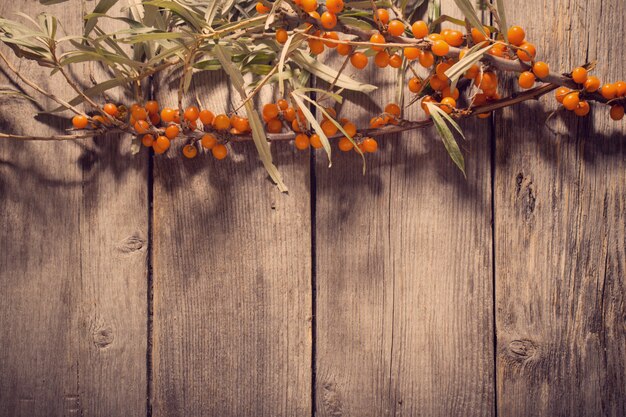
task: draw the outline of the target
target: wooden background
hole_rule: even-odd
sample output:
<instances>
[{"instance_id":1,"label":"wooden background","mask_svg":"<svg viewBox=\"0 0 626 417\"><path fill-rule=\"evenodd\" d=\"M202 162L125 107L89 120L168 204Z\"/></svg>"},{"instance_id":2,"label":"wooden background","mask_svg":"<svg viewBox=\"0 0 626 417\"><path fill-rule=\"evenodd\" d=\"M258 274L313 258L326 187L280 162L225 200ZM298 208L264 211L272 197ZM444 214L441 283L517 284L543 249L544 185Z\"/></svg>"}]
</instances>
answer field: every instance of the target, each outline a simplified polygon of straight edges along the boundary
<instances>
[{"instance_id":1,"label":"wooden background","mask_svg":"<svg viewBox=\"0 0 626 417\"><path fill-rule=\"evenodd\" d=\"M234 144L231 158L220 162L204 155L189 162L174 152L162 157L130 156L128 141L111 136L75 143L4 142L0 144L0 416L390 416L626 416L626 127L609 121L605 107L583 120L560 112L547 126L543 122L555 104L549 99L499 112L493 120L465 122L467 181L455 168L432 130L381 139L381 152L368 157L368 173L362 177L359 157L336 152L332 170L322 154L312 157L283 142L272 149L291 192L284 196L269 182L251 144ZM622 0L507 1L509 22L522 24L546 61L563 71L590 60L598 60L597 74L607 81L626 76L626 62L620 48L626 28ZM63 118L29 117L47 106L2 98L1 130L42 135L68 126ZM361 123L393 97L395 72L368 70L356 75L383 87L369 97L353 94L341 111ZM193 80L207 106L221 112L236 98L225 76L214 73ZM93 9L94 1L76 1L51 8L69 32L80 31L82 14ZM21 62L20 71L67 98L74 94L41 68ZM174 101L174 90L163 80L155 80L155 96L165 104ZM2 1L0 13L10 18L18 3ZM98 79L98 68L76 67L78 76L93 73ZM443 13L458 14L451 0L443 0ZM39 2L28 0L21 10L40 11Z\"/></svg>"}]
</instances>

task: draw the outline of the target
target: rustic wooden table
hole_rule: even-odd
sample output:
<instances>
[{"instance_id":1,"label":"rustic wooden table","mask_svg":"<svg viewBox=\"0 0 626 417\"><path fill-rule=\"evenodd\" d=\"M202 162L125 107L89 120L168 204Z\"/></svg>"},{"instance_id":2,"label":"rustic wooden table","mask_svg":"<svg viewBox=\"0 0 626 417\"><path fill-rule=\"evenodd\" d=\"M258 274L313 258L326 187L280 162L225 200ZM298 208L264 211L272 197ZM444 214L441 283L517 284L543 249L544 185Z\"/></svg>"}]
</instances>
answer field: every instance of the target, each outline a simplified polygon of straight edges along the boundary
<instances>
[{"instance_id":1,"label":"rustic wooden table","mask_svg":"<svg viewBox=\"0 0 626 417\"><path fill-rule=\"evenodd\" d=\"M322 153L313 158L283 142L272 149L290 190L285 196L270 184L251 143L233 145L233 157L221 162L204 156L188 161L175 152L152 159L145 151L132 158L127 141L110 136L74 143L5 142L0 144L0 416L397 416L626 416L626 271L626 129L624 123L611 123L603 110L584 120L560 114L544 125L554 100L543 99L541 104L523 105L498 113L494 121L479 120L466 122L467 181L459 174L432 130L381 139L381 152L368 158L368 173L362 176L360 158L336 152L332 170ZM510 0L508 22L522 24L553 67L565 70L597 58L597 75L613 81L626 74L622 43L626 28L623 0ZM66 125L59 117L29 117L49 104L2 99L2 129L44 135ZM394 71L370 69L356 75L383 87L370 96L352 95L342 111L362 123L394 97ZM215 111L227 110L237 100L223 75L206 73L193 80L202 100ZM81 17L95 2L76 1L51 7L70 33L81 29ZM73 95L43 68L21 63L21 70L64 97ZM174 104L175 87L158 78L154 84L160 102ZM38 1L28 0L25 5L1 1L0 13L41 10ZM452 0L444 0L444 13L456 14ZM86 80L100 69L83 65Z\"/></svg>"}]
</instances>

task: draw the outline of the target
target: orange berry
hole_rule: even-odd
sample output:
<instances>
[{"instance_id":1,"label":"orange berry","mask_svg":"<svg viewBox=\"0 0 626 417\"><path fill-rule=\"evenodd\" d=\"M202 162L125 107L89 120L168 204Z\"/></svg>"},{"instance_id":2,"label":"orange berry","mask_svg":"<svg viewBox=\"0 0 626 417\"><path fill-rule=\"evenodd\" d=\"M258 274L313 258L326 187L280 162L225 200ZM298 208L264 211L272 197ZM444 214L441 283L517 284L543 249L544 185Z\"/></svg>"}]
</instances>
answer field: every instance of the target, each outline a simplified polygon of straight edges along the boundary
<instances>
[{"instance_id":1,"label":"orange berry","mask_svg":"<svg viewBox=\"0 0 626 417\"><path fill-rule=\"evenodd\" d=\"M214 118L213 123L214 128L218 130L226 130L230 128L230 120L227 115L223 114L219 114Z\"/></svg>"},{"instance_id":2,"label":"orange berry","mask_svg":"<svg viewBox=\"0 0 626 417\"><path fill-rule=\"evenodd\" d=\"M100 126L104 125L106 126L110 125L109 119L105 119L102 115L96 115L91 118L95 122L96 126ZM131 125L134 127L135 124L135 120L131 117L129 123Z\"/></svg>"},{"instance_id":3,"label":"orange berry","mask_svg":"<svg viewBox=\"0 0 626 417\"><path fill-rule=\"evenodd\" d=\"M428 26L426 22L421 20L413 23L411 27L412 32L415 38L421 39L427 36L428 36L429 32Z\"/></svg>"},{"instance_id":4,"label":"orange berry","mask_svg":"<svg viewBox=\"0 0 626 417\"><path fill-rule=\"evenodd\" d=\"M337 22L337 16L333 13L332 13L328 11L322 13L321 18L321 23L324 28L328 29L332 29L336 26Z\"/></svg>"},{"instance_id":5,"label":"orange berry","mask_svg":"<svg viewBox=\"0 0 626 417\"><path fill-rule=\"evenodd\" d=\"M362 150L369 153L375 153L378 148L378 144L376 140L368 137L363 140L362 145Z\"/></svg>"},{"instance_id":6,"label":"orange berry","mask_svg":"<svg viewBox=\"0 0 626 417\"><path fill-rule=\"evenodd\" d=\"M172 124L165 129L165 135L168 139L172 140L176 138L180 132L178 125L174 124Z\"/></svg>"},{"instance_id":7,"label":"orange berry","mask_svg":"<svg viewBox=\"0 0 626 417\"><path fill-rule=\"evenodd\" d=\"M617 94L617 87L613 84L605 84L600 90L601 95L606 99L610 100L611 99L615 98Z\"/></svg>"},{"instance_id":8,"label":"orange berry","mask_svg":"<svg viewBox=\"0 0 626 417\"><path fill-rule=\"evenodd\" d=\"M324 109L332 119L336 118L337 114L336 110L332 107L327 107ZM328 120L327 116L324 114L323 113L323 118L324 120Z\"/></svg>"},{"instance_id":9,"label":"orange berry","mask_svg":"<svg viewBox=\"0 0 626 417\"><path fill-rule=\"evenodd\" d=\"M402 63L402 59L398 54L394 54L389 57L389 65L394 68L398 68L401 67Z\"/></svg>"},{"instance_id":10,"label":"orange berry","mask_svg":"<svg viewBox=\"0 0 626 417\"><path fill-rule=\"evenodd\" d=\"M413 60L419 57L421 52L418 48L414 47L407 47L403 49L403 55L409 60Z\"/></svg>"},{"instance_id":11,"label":"orange berry","mask_svg":"<svg viewBox=\"0 0 626 417\"><path fill-rule=\"evenodd\" d=\"M136 121L141 120L145 120L148 118L148 114L146 110L143 108L139 107L132 111L132 116Z\"/></svg>"},{"instance_id":12,"label":"orange berry","mask_svg":"<svg viewBox=\"0 0 626 417\"><path fill-rule=\"evenodd\" d=\"M283 117L286 121L290 122L294 121L296 117L296 113L294 109L291 107L289 107L283 111Z\"/></svg>"},{"instance_id":13,"label":"orange berry","mask_svg":"<svg viewBox=\"0 0 626 417\"><path fill-rule=\"evenodd\" d=\"M401 21L397 20L391 20L393 21L389 22L387 30L390 35L398 37L403 35L405 30L405 26Z\"/></svg>"},{"instance_id":14,"label":"orange berry","mask_svg":"<svg viewBox=\"0 0 626 417\"><path fill-rule=\"evenodd\" d=\"M366 67L368 63L368 59L366 55L365 54L360 52L356 52L350 57L350 61L353 66L358 69L362 69Z\"/></svg>"},{"instance_id":15,"label":"orange berry","mask_svg":"<svg viewBox=\"0 0 626 417\"><path fill-rule=\"evenodd\" d=\"M284 111L285 110L289 107L289 104L287 100L283 99L279 99L276 103L280 110Z\"/></svg>"},{"instance_id":16,"label":"orange berry","mask_svg":"<svg viewBox=\"0 0 626 417\"><path fill-rule=\"evenodd\" d=\"M544 78L548 76L549 74L549 66L547 63L540 61L536 62L535 62L532 69L534 74L539 78Z\"/></svg>"},{"instance_id":17,"label":"orange berry","mask_svg":"<svg viewBox=\"0 0 626 417\"><path fill-rule=\"evenodd\" d=\"M445 97L440 102L442 110L449 114L456 106L456 100L455 100L451 97Z\"/></svg>"},{"instance_id":18,"label":"orange berry","mask_svg":"<svg viewBox=\"0 0 626 417\"><path fill-rule=\"evenodd\" d=\"M309 12L309 16L310 16L316 20L320 21L320 14L316 11L311 11L313 12Z\"/></svg>"},{"instance_id":19,"label":"orange berry","mask_svg":"<svg viewBox=\"0 0 626 417\"><path fill-rule=\"evenodd\" d=\"M342 11L344 7L344 3L343 0L326 0L326 7L330 13L338 13Z\"/></svg>"},{"instance_id":20,"label":"orange berry","mask_svg":"<svg viewBox=\"0 0 626 417\"><path fill-rule=\"evenodd\" d=\"M320 125L324 134L328 137L328 136L332 136L336 134L338 130L338 127L332 121L328 120L324 120Z\"/></svg>"},{"instance_id":21,"label":"orange berry","mask_svg":"<svg viewBox=\"0 0 626 417\"><path fill-rule=\"evenodd\" d=\"M273 119L277 117L279 113L279 108L276 104L271 103L265 104L262 110L262 115L268 119Z\"/></svg>"},{"instance_id":22,"label":"orange berry","mask_svg":"<svg viewBox=\"0 0 626 417\"><path fill-rule=\"evenodd\" d=\"M174 121L177 113L177 111L173 109L169 108L165 108L161 110L161 120L165 123L170 123Z\"/></svg>"},{"instance_id":23,"label":"orange berry","mask_svg":"<svg viewBox=\"0 0 626 417\"><path fill-rule=\"evenodd\" d=\"M104 112L113 117L116 117L119 113L118 107L114 104L110 103L106 103L103 108Z\"/></svg>"},{"instance_id":24,"label":"orange berry","mask_svg":"<svg viewBox=\"0 0 626 417\"><path fill-rule=\"evenodd\" d=\"M132 115L132 112L141 107L138 103L133 103L130 108L130 112Z\"/></svg>"},{"instance_id":25,"label":"orange berry","mask_svg":"<svg viewBox=\"0 0 626 417\"><path fill-rule=\"evenodd\" d=\"M353 149L354 145L353 144L347 137L344 137L339 140L338 145L339 149L342 151L347 152Z\"/></svg>"},{"instance_id":26,"label":"orange berry","mask_svg":"<svg viewBox=\"0 0 626 417\"><path fill-rule=\"evenodd\" d=\"M294 119L291 124L293 132L301 132L300 124L299 124L298 120L294 118Z\"/></svg>"},{"instance_id":27,"label":"orange berry","mask_svg":"<svg viewBox=\"0 0 626 417\"><path fill-rule=\"evenodd\" d=\"M216 144L211 150L214 157L219 160L223 160L227 155L228 151L225 145L221 144Z\"/></svg>"},{"instance_id":28,"label":"orange berry","mask_svg":"<svg viewBox=\"0 0 626 417\"><path fill-rule=\"evenodd\" d=\"M388 103L384 110L384 111L389 114L396 117L399 117L401 113L401 109L400 108L397 104L393 103Z\"/></svg>"},{"instance_id":29,"label":"orange berry","mask_svg":"<svg viewBox=\"0 0 626 417\"><path fill-rule=\"evenodd\" d=\"M584 87L587 92L593 92L597 91L600 87L600 81L598 77L594 76L589 76L584 83Z\"/></svg>"},{"instance_id":30,"label":"orange berry","mask_svg":"<svg viewBox=\"0 0 626 417\"><path fill-rule=\"evenodd\" d=\"M372 43L379 44L384 44L386 43L385 39L383 35L379 33L373 33L375 34L371 35L370 40L368 40ZM381 51L385 48L384 47L378 46L372 46L372 49L376 51Z\"/></svg>"},{"instance_id":31,"label":"orange berry","mask_svg":"<svg viewBox=\"0 0 626 417\"><path fill-rule=\"evenodd\" d=\"M507 34L508 36L508 41L513 45L518 46L522 45L525 39L525 32L522 27L516 26L511 26L508 30Z\"/></svg>"},{"instance_id":32,"label":"orange berry","mask_svg":"<svg viewBox=\"0 0 626 417\"><path fill-rule=\"evenodd\" d=\"M143 146L148 147L152 147L154 143L154 136L150 135L151 134L147 134L142 137L142 142Z\"/></svg>"},{"instance_id":33,"label":"orange berry","mask_svg":"<svg viewBox=\"0 0 626 417\"><path fill-rule=\"evenodd\" d=\"M316 11L317 7L318 7L317 2L316 0L301 0L301 2L300 6L305 12L309 13L315 11Z\"/></svg>"},{"instance_id":34,"label":"orange berry","mask_svg":"<svg viewBox=\"0 0 626 417\"><path fill-rule=\"evenodd\" d=\"M447 43L451 46L457 47L462 45L464 41L463 34L462 32L455 30L450 30L445 34L444 39Z\"/></svg>"},{"instance_id":35,"label":"orange berry","mask_svg":"<svg viewBox=\"0 0 626 417\"><path fill-rule=\"evenodd\" d=\"M428 68L434 65L435 60L434 56L431 52L427 51L420 51L419 54L419 61L420 65L426 68Z\"/></svg>"},{"instance_id":36,"label":"orange berry","mask_svg":"<svg viewBox=\"0 0 626 417\"><path fill-rule=\"evenodd\" d=\"M435 100L430 96L424 96L421 103L421 106L425 113L428 115L430 114L430 110L428 108L426 104L429 103L435 103Z\"/></svg>"},{"instance_id":37,"label":"orange berry","mask_svg":"<svg viewBox=\"0 0 626 417\"><path fill-rule=\"evenodd\" d=\"M373 128L379 128L385 125L385 120L381 117L373 117L370 121L370 127Z\"/></svg>"},{"instance_id":38,"label":"orange berry","mask_svg":"<svg viewBox=\"0 0 626 417\"><path fill-rule=\"evenodd\" d=\"M155 114L149 114L149 118L151 123L155 126L159 124L161 120L161 119L158 113L153 113Z\"/></svg>"},{"instance_id":39,"label":"orange berry","mask_svg":"<svg viewBox=\"0 0 626 417\"><path fill-rule=\"evenodd\" d=\"M357 132L357 128L353 123L349 122L348 122L343 125L343 130L347 133L349 137L353 137L355 136Z\"/></svg>"},{"instance_id":40,"label":"orange berry","mask_svg":"<svg viewBox=\"0 0 626 417\"><path fill-rule=\"evenodd\" d=\"M453 89L451 92L450 87L447 87L442 90L442 97L450 97L456 100L459 98L460 94L458 88Z\"/></svg>"},{"instance_id":41,"label":"orange berry","mask_svg":"<svg viewBox=\"0 0 626 417\"><path fill-rule=\"evenodd\" d=\"M147 102L146 101L145 108L149 114L150 115L158 114L159 110L159 105L157 101L152 100Z\"/></svg>"},{"instance_id":42,"label":"orange berry","mask_svg":"<svg viewBox=\"0 0 626 417\"><path fill-rule=\"evenodd\" d=\"M203 125L207 126L211 125L213 121L215 116L214 115L211 111L207 110L202 110L199 114L199 118Z\"/></svg>"},{"instance_id":43,"label":"orange berry","mask_svg":"<svg viewBox=\"0 0 626 417\"><path fill-rule=\"evenodd\" d=\"M584 84L587 79L588 73L588 72L585 68L581 67L577 67L572 71L571 75L573 80L578 84Z\"/></svg>"},{"instance_id":44,"label":"orange berry","mask_svg":"<svg viewBox=\"0 0 626 417\"><path fill-rule=\"evenodd\" d=\"M476 64L474 64L468 69L464 75L465 78L468 79L473 79L477 77L480 73L480 67Z\"/></svg>"},{"instance_id":45,"label":"orange berry","mask_svg":"<svg viewBox=\"0 0 626 417\"><path fill-rule=\"evenodd\" d=\"M137 133L140 134L144 134L149 132L149 130L150 126L148 122L143 120L139 120L134 124L134 128Z\"/></svg>"},{"instance_id":46,"label":"orange berry","mask_svg":"<svg viewBox=\"0 0 626 417\"><path fill-rule=\"evenodd\" d=\"M309 139L310 143L313 148L318 149L323 147L320 136L316 134L312 134Z\"/></svg>"},{"instance_id":47,"label":"orange berry","mask_svg":"<svg viewBox=\"0 0 626 417\"><path fill-rule=\"evenodd\" d=\"M170 148L170 141L167 137L163 136L159 136L156 140L153 145L153 149L154 149L156 153L163 153Z\"/></svg>"},{"instance_id":48,"label":"orange berry","mask_svg":"<svg viewBox=\"0 0 626 417\"><path fill-rule=\"evenodd\" d=\"M590 111L590 107L587 101L580 101L577 107L574 109L574 113L579 116L586 116Z\"/></svg>"},{"instance_id":49,"label":"orange berry","mask_svg":"<svg viewBox=\"0 0 626 417\"><path fill-rule=\"evenodd\" d=\"M476 77L474 82L476 86L484 90L492 90L497 88L497 77L495 73L491 72L485 72L480 74Z\"/></svg>"},{"instance_id":50,"label":"orange berry","mask_svg":"<svg viewBox=\"0 0 626 417\"><path fill-rule=\"evenodd\" d=\"M329 48L337 48L339 44L336 42L339 38L338 34L335 32L326 32L323 37L328 40L327 41L323 41L324 45Z\"/></svg>"},{"instance_id":51,"label":"orange berry","mask_svg":"<svg viewBox=\"0 0 626 417\"><path fill-rule=\"evenodd\" d=\"M309 148L310 144L310 140L308 136L305 134L301 133L297 135L296 136L294 142L295 145L297 149L301 150L305 150Z\"/></svg>"},{"instance_id":52,"label":"orange berry","mask_svg":"<svg viewBox=\"0 0 626 417\"><path fill-rule=\"evenodd\" d=\"M83 115L75 115L72 119L72 123L74 128L77 129L84 129L88 126L89 121L87 117Z\"/></svg>"},{"instance_id":53,"label":"orange berry","mask_svg":"<svg viewBox=\"0 0 626 417\"><path fill-rule=\"evenodd\" d=\"M196 157L198 152L197 148L190 144L188 144L183 147L183 154L186 158L191 159Z\"/></svg>"},{"instance_id":54,"label":"orange berry","mask_svg":"<svg viewBox=\"0 0 626 417\"><path fill-rule=\"evenodd\" d=\"M434 42L438 40L444 40L444 38L442 34L440 33L432 33L427 37L430 41Z\"/></svg>"},{"instance_id":55,"label":"orange berry","mask_svg":"<svg viewBox=\"0 0 626 417\"><path fill-rule=\"evenodd\" d=\"M316 39L310 39L306 42L308 42L309 48L312 54L318 55L321 54L324 50L324 42L320 40Z\"/></svg>"},{"instance_id":56,"label":"orange berry","mask_svg":"<svg viewBox=\"0 0 626 417\"><path fill-rule=\"evenodd\" d=\"M436 91L440 91L444 89L449 84L445 81L444 81L437 77L432 77L429 83L432 89Z\"/></svg>"},{"instance_id":57,"label":"orange berry","mask_svg":"<svg viewBox=\"0 0 626 417\"><path fill-rule=\"evenodd\" d=\"M491 34L490 29L484 26L483 26L486 36L479 30L476 28L472 28L471 31L471 36L474 43L477 44L481 42L485 41L489 38Z\"/></svg>"},{"instance_id":58,"label":"orange berry","mask_svg":"<svg viewBox=\"0 0 626 417\"><path fill-rule=\"evenodd\" d=\"M257 13L262 14L264 14L269 13L270 9L270 8L266 6L261 2L257 2L256 5L255 10L256 8Z\"/></svg>"},{"instance_id":59,"label":"orange berry","mask_svg":"<svg viewBox=\"0 0 626 417\"><path fill-rule=\"evenodd\" d=\"M610 116L612 120L618 121L623 119L625 112L625 108L621 105L616 105L618 104L611 106L610 112Z\"/></svg>"},{"instance_id":60,"label":"orange berry","mask_svg":"<svg viewBox=\"0 0 626 417\"><path fill-rule=\"evenodd\" d=\"M285 44L286 43L288 38L288 34L286 30L281 28L277 30L275 36L277 42L281 44Z\"/></svg>"},{"instance_id":61,"label":"orange berry","mask_svg":"<svg viewBox=\"0 0 626 417\"><path fill-rule=\"evenodd\" d=\"M208 133L204 135L203 135L200 142L203 148L208 149L212 149L217 143L217 138L212 134Z\"/></svg>"},{"instance_id":62,"label":"orange berry","mask_svg":"<svg viewBox=\"0 0 626 417\"><path fill-rule=\"evenodd\" d=\"M198 108L194 106L190 106L185 110L184 115L184 119L191 122L195 122L199 117L199 110Z\"/></svg>"},{"instance_id":63,"label":"orange berry","mask_svg":"<svg viewBox=\"0 0 626 417\"><path fill-rule=\"evenodd\" d=\"M532 72L528 71L524 71L519 75L518 82L520 86L521 87L527 89L532 87L535 83L535 76Z\"/></svg>"},{"instance_id":64,"label":"orange berry","mask_svg":"<svg viewBox=\"0 0 626 417\"><path fill-rule=\"evenodd\" d=\"M432 53L437 56L444 56L448 54L449 50L449 45L443 40L436 40L431 47Z\"/></svg>"},{"instance_id":65,"label":"orange berry","mask_svg":"<svg viewBox=\"0 0 626 417\"><path fill-rule=\"evenodd\" d=\"M446 62L442 62L436 65L436 76L440 79L444 81L448 81L449 79L445 74L445 73L452 65Z\"/></svg>"},{"instance_id":66,"label":"orange berry","mask_svg":"<svg viewBox=\"0 0 626 417\"><path fill-rule=\"evenodd\" d=\"M352 49L350 45L346 44L338 44L337 47L337 53L340 55L345 56L349 55Z\"/></svg>"},{"instance_id":67,"label":"orange berry","mask_svg":"<svg viewBox=\"0 0 626 417\"><path fill-rule=\"evenodd\" d=\"M500 57L504 57L506 53L506 45L498 43L498 44L493 45L488 51L489 54L495 56Z\"/></svg>"},{"instance_id":68,"label":"orange berry","mask_svg":"<svg viewBox=\"0 0 626 417\"><path fill-rule=\"evenodd\" d=\"M266 124L266 130L270 133L280 133L282 130L282 122L278 119L270 119Z\"/></svg>"},{"instance_id":69,"label":"orange berry","mask_svg":"<svg viewBox=\"0 0 626 417\"><path fill-rule=\"evenodd\" d=\"M555 95L557 102L558 102L562 104L565 97L571 90L565 87L560 87L556 90Z\"/></svg>"},{"instance_id":70,"label":"orange berry","mask_svg":"<svg viewBox=\"0 0 626 417\"><path fill-rule=\"evenodd\" d=\"M243 133L249 131L250 129L249 121L247 118L238 116L233 120L231 120L231 124L232 124L234 128Z\"/></svg>"},{"instance_id":71,"label":"orange berry","mask_svg":"<svg viewBox=\"0 0 626 417\"><path fill-rule=\"evenodd\" d=\"M385 51L380 51L375 55L374 62L376 66L380 68L384 68L388 66L390 58L388 53Z\"/></svg>"},{"instance_id":72,"label":"orange berry","mask_svg":"<svg viewBox=\"0 0 626 417\"><path fill-rule=\"evenodd\" d=\"M389 14L387 10L382 8L378 8L374 17L375 21L385 25L389 22Z\"/></svg>"},{"instance_id":73,"label":"orange berry","mask_svg":"<svg viewBox=\"0 0 626 417\"><path fill-rule=\"evenodd\" d=\"M578 92L570 92L564 97L562 105L568 110L572 111L576 109L580 101Z\"/></svg>"},{"instance_id":74,"label":"orange berry","mask_svg":"<svg viewBox=\"0 0 626 417\"><path fill-rule=\"evenodd\" d=\"M626 96L626 82L620 81L619 81L614 84L616 88L616 96L618 97L622 97Z\"/></svg>"},{"instance_id":75,"label":"orange berry","mask_svg":"<svg viewBox=\"0 0 626 417\"><path fill-rule=\"evenodd\" d=\"M522 61L528 62L533 61L536 55L536 49L534 45L530 43L526 42L524 42L518 47L521 48L517 50L517 54L518 58Z\"/></svg>"}]
</instances>

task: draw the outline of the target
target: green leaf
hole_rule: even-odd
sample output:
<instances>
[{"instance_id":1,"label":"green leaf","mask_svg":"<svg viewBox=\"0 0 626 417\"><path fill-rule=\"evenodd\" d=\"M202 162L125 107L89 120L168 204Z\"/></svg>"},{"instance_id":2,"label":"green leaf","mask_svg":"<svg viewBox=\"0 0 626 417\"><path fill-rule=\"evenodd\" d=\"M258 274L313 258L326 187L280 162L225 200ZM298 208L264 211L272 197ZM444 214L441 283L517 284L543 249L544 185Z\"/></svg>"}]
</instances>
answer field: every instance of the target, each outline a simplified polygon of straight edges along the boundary
<instances>
[{"instance_id":1,"label":"green leaf","mask_svg":"<svg viewBox=\"0 0 626 417\"><path fill-rule=\"evenodd\" d=\"M432 103L426 103L426 105L429 110L431 117L447 151L453 161L466 177L464 158L456 141L455 140L452 132L444 120L444 118L449 121L452 120L445 112L436 105ZM455 127L460 133L461 131L456 122L453 122Z\"/></svg>"},{"instance_id":2,"label":"green leaf","mask_svg":"<svg viewBox=\"0 0 626 417\"><path fill-rule=\"evenodd\" d=\"M476 13L470 0L454 0L457 6L461 11L465 17L473 27L477 28L480 32L486 36L486 34L482 23L478 17Z\"/></svg>"},{"instance_id":3,"label":"green leaf","mask_svg":"<svg viewBox=\"0 0 626 417\"><path fill-rule=\"evenodd\" d=\"M90 98L94 97L107 91L113 88L126 84L128 81L124 78L115 78L113 79L107 80L92 87L88 89L83 91L84 95ZM73 106L77 106L85 101L84 96L78 95L68 102ZM49 112L53 113L61 111L66 110L66 107L60 106Z\"/></svg>"},{"instance_id":4,"label":"green leaf","mask_svg":"<svg viewBox=\"0 0 626 417\"><path fill-rule=\"evenodd\" d=\"M0 86L0 95L13 96L24 99L27 99L34 102L37 102L34 98L22 92L16 90L9 87Z\"/></svg>"},{"instance_id":5,"label":"green leaf","mask_svg":"<svg viewBox=\"0 0 626 417\"><path fill-rule=\"evenodd\" d=\"M506 43L507 41L508 44L508 30L505 9L504 4L504 0L496 0L496 4L500 25L499 29L503 36Z\"/></svg>"},{"instance_id":6,"label":"green leaf","mask_svg":"<svg viewBox=\"0 0 626 417\"><path fill-rule=\"evenodd\" d=\"M253 109L251 101L247 101L244 106L247 114L252 132L252 136L260 158L269 175L276 184L281 192L288 192L287 188L283 182L281 174L273 163L270 146L266 136L264 128L257 111ZM218 44L212 50L214 56L219 60L230 79L233 86L238 92L244 101L247 96L244 86L244 80L242 75L232 63L230 55L226 50Z\"/></svg>"},{"instance_id":7,"label":"green leaf","mask_svg":"<svg viewBox=\"0 0 626 417\"><path fill-rule=\"evenodd\" d=\"M96 6L93 11L93 13L98 14L105 14L116 4L118 0L101 0ZM92 31L96 24L98 19L97 17L88 18L90 19L85 18L85 28L84 33L86 37L91 31Z\"/></svg>"},{"instance_id":8,"label":"green leaf","mask_svg":"<svg viewBox=\"0 0 626 417\"><path fill-rule=\"evenodd\" d=\"M459 79L473 64L480 60L485 53L490 50L492 46L486 42L482 42L475 45L466 53L464 57L447 70L446 69L445 74L450 80L451 85L450 89L453 90L456 86ZM481 48L484 43L487 43L486 47Z\"/></svg>"},{"instance_id":9,"label":"green leaf","mask_svg":"<svg viewBox=\"0 0 626 417\"><path fill-rule=\"evenodd\" d=\"M371 30L373 29L371 25L371 24L366 21L352 17L340 16L339 19L340 22L350 27L354 27L365 30Z\"/></svg>"},{"instance_id":10,"label":"green leaf","mask_svg":"<svg viewBox=\"0 0 626 417\"><path fill-rule=\"evenodd\" d=\"M336 86L350 90L359 92L368 93L375 91L378 87L368 84L359 82L343 74L339 75L337 79L338 72L320 61L302 53L302 51L298 51L293 54L292 59L295 62L300 66L319 78L331 84L337 78Z\"/></svg>"},{"instance_id":11,"label":"green leaf","mask_svg":"<svg viewBox=\"0 0 626 417\"><path fill-rule=\"evenodd\" d=\"M309 98L305 95L295 91L291 94L298 106L302 111L305 117L311 125L320 138L320 139L327 154L329 162L329 167L333 166L331 156L332 150L328 139L326 135L318 122L315 117L304 103L302 99L307 99Z\"/></svg>"}]
</instances>

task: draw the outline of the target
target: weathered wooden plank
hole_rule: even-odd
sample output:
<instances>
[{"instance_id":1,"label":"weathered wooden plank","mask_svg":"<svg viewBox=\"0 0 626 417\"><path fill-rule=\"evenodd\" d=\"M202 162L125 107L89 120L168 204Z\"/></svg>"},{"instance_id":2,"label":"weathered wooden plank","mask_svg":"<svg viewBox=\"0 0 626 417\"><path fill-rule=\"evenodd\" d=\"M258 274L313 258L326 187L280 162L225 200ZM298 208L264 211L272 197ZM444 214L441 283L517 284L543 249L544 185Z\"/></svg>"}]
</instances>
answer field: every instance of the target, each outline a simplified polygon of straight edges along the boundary
<instances>
[{"instance_id":1,"label":"weathered wooden plank","mask_svg":"<svg viewBox=\"0 0 626 417\"><path fill-rule=\"evenodd\" d=\"M624 276L626 221L626 148L624 123L610 122L606 106L593 106L591 117L584 119L560 112L548 123L550 130L540 122L556 107L554 98L542 99L542 105L520 106L504 112L497 120L497 167L495 177L496 218L495 223L497 322L497 385L499 414L509 416L622 416L626 414L626 364L624 322ZM567 71L587 61L599 60L596 73L603 81L615 81L626 74L626 60L611 47L626 27L622 1L616 0L562 0L554 3L532 0L523 8L510 8L509 22L524 24L528 38L537 44L539 58L550 62L554 70Z\"/></svg>"},{"instance_id":2,"label":"weathered wooden plank","mask_svg":"<svg viewBox=\"0 0 626 417\"><path fill-rule=\"evenodd\" d=\"M181 142L166 155L155 157L154 230L154 379L153 416L280 416L309 415L311 406L311 247L309 154L295 151L292 144L282 143L274 147L275 158L289 188L289 195L281 194L269 180L252 143L229 144L229 157L221 162L204 152L193 160L185 160L180 153ZM210 72L194 78L193 87L206 106L216 112L230 111L239 100L227 77ZM164 103L175 106L176 89L162 84L157 98Z\"/></svg>"},{"instance_id":3,"label":"weathered wooden plank","mask_svg":"<svg viewBox=\"0 0 626 417\"><path fill-rule=\"evenodd\" d=\"M0 306L0 416L121 416L146 414L146 276L147 202L146 159L130 157L128 142L122 143L115 137L104 137L89 141L70 143L27 143L7 141L0 144L0 283ZM43 100L37 106L24 101L2 99L2 130L37 135L52 134L70 126L64 118L43 116L36 122L30 116L56 104ZM19 64L21 73L67 99L73 95L59 76L49 77L48 70L26 62ZM61 20L67 32L80 32L82 25L83 2L75 2L46 8ZM0 6L1 13L10 18L26 6L4 1ZM44 9L34 0L29 0L27 7L30 12ZM88 80L86 67L76 66L75 73ZM4 73L2 84L11 83Z\"/></svg>"},{"instance_id":4,"label":"weathered wooden plank","mask_svg":"<svg viewBox=\"0 0 626 417\"><path fill-rule=\"evenodd\" d=\"M360 157L355 153L343 154L335 147L333 167L327 170L325 157L318 153L316 166L317 188L316 226L317 240L317 350L316 410L320 416L350 415L355 416L411 415L440 416L489 416L494 410L492 321L491 205L489 124L482 122L464 123L466 135L467 181L454 166L434 130L415 132L380 139L380 152L367 157L367 174L362 176ZM351 95L339 114L363 125L395 98L395 69L380 70L372 66L355 76L381 88L369 96ZM415 120L425 117L419 106L408 107L408 118ZM444 11L453 13L452 1L444 2Z\"/></svg>"}]
</instances>

